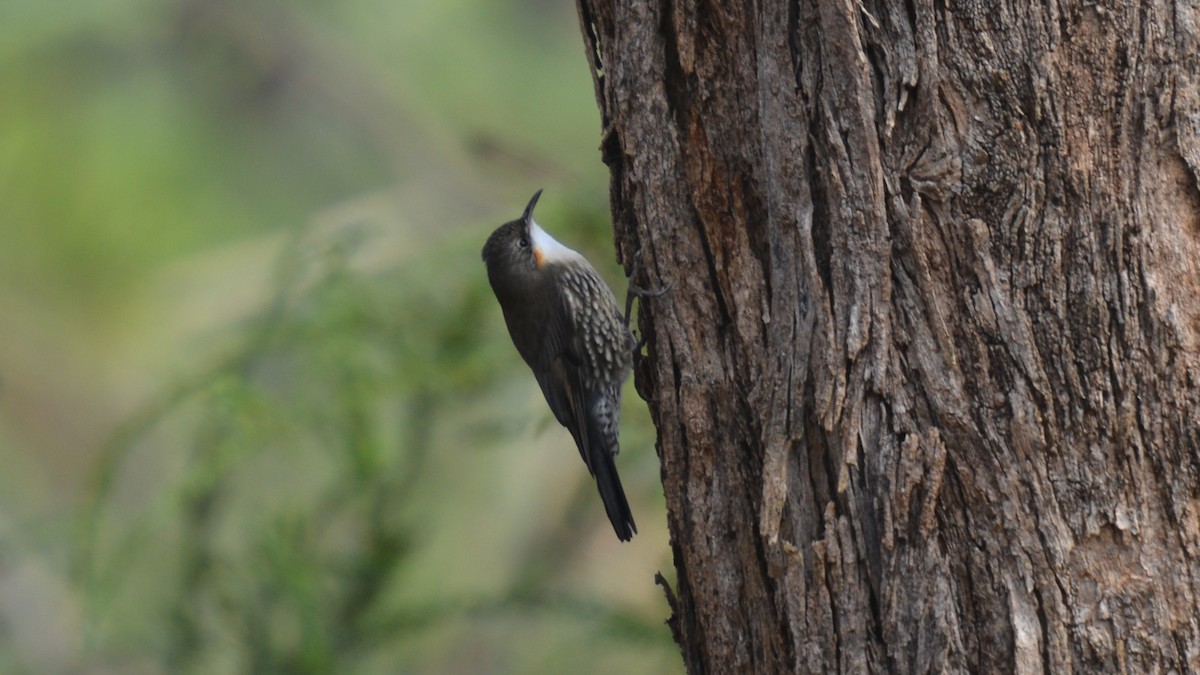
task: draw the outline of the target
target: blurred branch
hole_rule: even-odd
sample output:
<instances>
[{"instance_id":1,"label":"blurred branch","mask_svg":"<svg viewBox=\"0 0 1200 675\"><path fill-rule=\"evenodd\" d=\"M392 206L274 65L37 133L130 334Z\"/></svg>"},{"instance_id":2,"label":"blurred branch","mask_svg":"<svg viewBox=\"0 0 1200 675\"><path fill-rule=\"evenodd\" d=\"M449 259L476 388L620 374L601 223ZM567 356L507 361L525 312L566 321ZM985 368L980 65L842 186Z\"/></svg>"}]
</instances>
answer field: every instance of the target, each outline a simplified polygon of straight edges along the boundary
<instances>
[{"instance_id":1,"label":"blurred branch","mask_svg":"<svg viewBox=\"0 0 1200 675\"><path fill-rule=\"evenodd\" d=\"M481 620L511 620L514 613L523 614L549 622L569 620L598 625L599 633L611 639L627 643L654 645L674 649L669 632L663 629L663 622L649 619L634 611L615 609L610 604L561 593L533 591L490 598L462 599L449 599L392 613L372 626L371 634L376 642L391 636L425 630L458 619Z\"/></svg>"},{"instance_id":2,"label":"blurred branch","mask_svg":"<svg viewBox=\"0 0 1200 675\"><path fill-rule=\"evenodd\" d=\"M142 409L123 423L104 445L99 455L91 493L78 520L78 534L72 572L84 591L86 614L91 617L103 614L105 585L98 583L97 542L103 531L102 521L120 466L142 439L187 401L201 395L226 374L245 374L251 363L275 342L288 309L305 274L302 243L308 231L296 230L279 259L269 303L260 316L253 322L244 345L207 368L175 385L160 397L151 399ZM203 521L216 494L203 492L193 495L190 510L194 522ZM114 569L118 575L126 568L121 559L134 553L134 547L128 547L124 555L119 555ZM199 574L203 567L203 560L195 560L190 575ZM207 447L201 442L194 447L202 451Z\"/></svg>"},{"instance_id":3,"label":"blurred branch","mask_svg":"<svg viewBox=\"0 0 1200 675\"><path fill-rule=\"evenodd\" d=\"M299 92L304 98L361 131L398 177L418 180L426 186L449 187L454 193L443 195L445 205L461 204L465 199L480 209L496 201L495 181L480 174L480 160L497 161L507 170L558 182L573 172L547 155L518 150L479 133L466 139L441 117L424 113L409 101L415 97L403 91L404 84L393 71L387 78L362 61L357 53L330 39L329 31L318 31L306 24L301 14L285 9L287 5L241 3L233 0L179 0L175 23L176 43L196 53L214 49L232 64L221 70L222 76L239 78L233 92L256 102L282 100L287 93Z\"/></svg>"}]
</instances>

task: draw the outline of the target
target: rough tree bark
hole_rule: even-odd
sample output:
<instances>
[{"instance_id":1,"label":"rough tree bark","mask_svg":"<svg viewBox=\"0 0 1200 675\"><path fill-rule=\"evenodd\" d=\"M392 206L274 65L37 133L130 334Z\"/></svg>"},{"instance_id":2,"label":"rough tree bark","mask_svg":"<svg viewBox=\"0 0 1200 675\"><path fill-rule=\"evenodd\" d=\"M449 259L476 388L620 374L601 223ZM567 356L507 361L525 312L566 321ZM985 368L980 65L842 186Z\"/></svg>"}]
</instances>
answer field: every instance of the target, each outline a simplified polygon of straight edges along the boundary
<instances>
[{"instance_id":1,"label":"rough tree bark","mask_svg":"<svg viewBox=\"0 0 1200 675\"><path fill-rule=\"evenodd\" d=\"M636 380L655 420L677 577L671 624L689 672L1195 672L1200 669L1200 11L1200 0L992 0L765 0L726 3L689 0L578 0L602 118L618 246L626 266L640 247L639 284L672 288L639 308L639 322L651 341Z\"/></svg>"}]
</instances>

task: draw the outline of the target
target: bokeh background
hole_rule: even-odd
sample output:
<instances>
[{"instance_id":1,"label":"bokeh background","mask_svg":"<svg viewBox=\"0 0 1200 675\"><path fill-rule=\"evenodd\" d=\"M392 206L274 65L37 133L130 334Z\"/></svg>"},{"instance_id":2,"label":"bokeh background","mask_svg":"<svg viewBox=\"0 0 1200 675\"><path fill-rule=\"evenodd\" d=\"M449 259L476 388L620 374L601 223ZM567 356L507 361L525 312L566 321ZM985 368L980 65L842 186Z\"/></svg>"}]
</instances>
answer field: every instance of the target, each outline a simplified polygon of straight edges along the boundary
<instances>
[{"instance_id":1,"label":"bokeh background","mask_svg":"<svg viewBox=\"0 0 1200 675\"><path fill-rule=\"evenodd\" d=\"M73 3L8 0L0 4L0 673L680 673L655 572L672 576L652 428L631 384L626 390L620 467L641 532L629 545L617 542L569 435L557 425L508 339L478 255L491 229L518 215L534 189L546 188L537 213L546 228L590 257L621 295L625 286L615 263L594 96L573 4L564 0L111 0Z\"/></svg>"}]
</instances>

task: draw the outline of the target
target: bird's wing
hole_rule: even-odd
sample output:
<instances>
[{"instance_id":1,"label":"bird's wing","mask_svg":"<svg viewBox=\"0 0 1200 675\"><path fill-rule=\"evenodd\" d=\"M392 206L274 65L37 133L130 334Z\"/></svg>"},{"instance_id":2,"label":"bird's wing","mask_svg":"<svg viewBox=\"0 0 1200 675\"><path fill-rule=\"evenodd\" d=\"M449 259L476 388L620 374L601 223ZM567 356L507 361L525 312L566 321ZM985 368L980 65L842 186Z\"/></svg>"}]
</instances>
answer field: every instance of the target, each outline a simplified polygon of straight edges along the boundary
<instances>
[{"instance_id":1,"label":"bird's wing","mask_svg":"<svg viewBox=\"0 0 1200 675\"><path fill-rule=\"evenodd\" d=\"M587 429L586 392L584 391L579 363L570 352L563 352L552 370L556 381L561 384L559 390L565 403L565 419L560 418L560 422L568 429L574 438L581 457L591 473L595 472L589 447L590 441Z\"/></svg>"},{"instance_id":2,"label":"bird's wing","mask_svg":"<svg viewBox=\"0 0 1200 675\"><path fill-rule=\"evenodd\" d=\"M547 402L559 423L569 430L589 471L595 473L590 458L585 395L582 375L583 361L575 352L575 328L565 305L566 300L561 295L554 300L563 305L561 311L549 312L550 320L545 329L542 357L543 361L535 370L535 376Z\"/></svg>"},{"instance_id":3,"label":"bird's wing","mask_svg":"<svg viewBox=\"0 0 1200 675\"><path fill-rule=\"evenodd\" d=\"M587 330L575 324L577 314L573 311L565 291L560 291L555 300L559 305L546 329L543 353L547 355L543 366L533 370L548 403L559 422L569 430L589 471L595 478L607 514L619 539L627 542L636 532L636 526L614 462L618 447L617 428L619 392L607 392L587 387L596 379L584 377L588 365L582 341Z\"/></svg>"}]
</instances>

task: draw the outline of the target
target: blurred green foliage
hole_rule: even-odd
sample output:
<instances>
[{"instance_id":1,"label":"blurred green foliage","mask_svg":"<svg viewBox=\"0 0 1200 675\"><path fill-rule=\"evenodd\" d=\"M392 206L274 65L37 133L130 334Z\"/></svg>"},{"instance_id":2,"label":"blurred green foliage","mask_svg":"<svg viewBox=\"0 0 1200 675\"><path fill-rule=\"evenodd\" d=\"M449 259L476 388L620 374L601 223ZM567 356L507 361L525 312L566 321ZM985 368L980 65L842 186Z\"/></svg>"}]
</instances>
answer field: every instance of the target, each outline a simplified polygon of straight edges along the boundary
<instances>
[{"instance_id":1,"label":"blurred green foliage","mask_svg":"<svg viewBox=\"0 0 1200 675\"><path fill-rule=\"evenodd\" d=\"M652 574L670 568L651 428L631 385L626 391L621 468L642 533L630 544L618 544L568 435L559 428L509 342L478 256L490 229L517 214L534 188L547 187L538 220L600 264L613 260L595 104L572 5L539 1L440 0L240 3L233 0L119 1L71 5L16 0L0 6L0 459L0 672L269 672L678 672L681 668ZM622 290L619 267L599 267Z\"/></svg>"}]
</instances>

